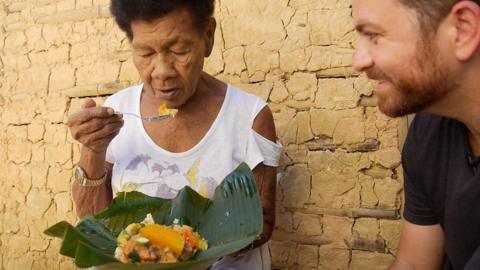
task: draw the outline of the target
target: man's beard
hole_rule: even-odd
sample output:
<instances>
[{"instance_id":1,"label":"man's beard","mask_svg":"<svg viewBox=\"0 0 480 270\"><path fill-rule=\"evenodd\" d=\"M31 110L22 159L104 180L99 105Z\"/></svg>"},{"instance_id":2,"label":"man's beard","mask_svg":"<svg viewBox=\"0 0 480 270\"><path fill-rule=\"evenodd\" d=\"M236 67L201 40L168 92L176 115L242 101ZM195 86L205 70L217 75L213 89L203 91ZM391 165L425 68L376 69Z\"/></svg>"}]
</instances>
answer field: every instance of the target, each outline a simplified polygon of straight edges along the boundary
<instances>
[{"instance_id":1,"label":"man's beard","mask_svg":"<svg viewBox=\"0 0 480 270\"><path fill-rule=\"evenodd\" d=\"M366 71L367 75L370 79L385 81L391 83L394 88L393 94L385 95L378 95L378 105L380 110L387 115L391 117L397 117L422 111L429 107L446 96L452 90L453 85L449 77L451 77L447 65L442 64L441 60L434 46L428 43L428 41L424 41L424 43L419 45L419 52L411 65L405 67L406 72L395 76L389 76L381 70L375 67Z\"/></svg>"}]
</instances>

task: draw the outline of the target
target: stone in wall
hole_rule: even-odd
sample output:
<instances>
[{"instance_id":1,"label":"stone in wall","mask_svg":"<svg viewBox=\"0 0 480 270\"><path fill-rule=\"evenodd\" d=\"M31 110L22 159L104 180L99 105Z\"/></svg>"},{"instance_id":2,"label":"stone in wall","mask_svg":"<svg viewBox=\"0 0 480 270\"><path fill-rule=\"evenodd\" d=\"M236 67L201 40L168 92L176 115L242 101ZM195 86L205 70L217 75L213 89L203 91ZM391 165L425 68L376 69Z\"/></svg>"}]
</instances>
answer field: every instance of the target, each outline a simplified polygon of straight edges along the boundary
<instances>
[{"instance_id":1,"label":"stone in wall","mask_svg":"<svg viewBox=\"0 0 480 270\"><path fill-rule=\"evenodd\" d=\"M344 269L348 269L349 262L350 258L350 253L348 249L336 247L332 245L327 245L325 246L320 246L319 251L319 269L329 270Z\"/></svg>"},{"instance_id":2,"label":"stone in wall","mask_svg":"<svg viewBox=\"0 0 480 270\"><path fill-rule=\"evenodd\" d=\"M276 203L276 217L275 228L276 230L280 230L287 233L291 233L294 232L293 219L293 215L290 211L285 211L285 208L278 203ZM278 200L276 201L283 201L283 197L281 200L276 199ZM277 192L278 196L279 192Z\"/></svg>"},{"instance_id":3,"label":"stone in wall","mask_svg":"<svg viewBox=\"0 0 480 270\"><path fill-rule=\"evenodd\" d=\"M50 195L39 189L34 188L28 193L27 197L26 204L32 212L32 215L37 218L40 218L48 209L52 203L52 199Z\"/></svg>"},{"instance_id":4,"label":"stone in wall","mask_svg":"<svg viewBox=\"0 0 480 270\"><path fill-rule=\"evenodd\" d=\"M284 146L288 146L291 143L296 143L297 126L293 120L296 114L296 112L294 109L284 106L280 111L274 114L274 119L277 131L277 134L282 141Z\"/></svg>"},{"instance_id":5,"label":"stone in wall","mask_svg":"<svg viewBox=\"0 0 480 270\"><path fill-rule=\"evenodd\" d=\"M289 97L289 93L283 81L276 81L278 82L274 82L274 85L271 93L269 98L271 102L276 103L280 103L284 101Z\"/></svg>"},{"instance_id":6,"label":"stone in wall","mask_svg":"<svg viewBox=\"0 0 480 270\"><path fill-rule=\"evenodd\" d=\"M379 207L388 208L398 208L401 203L399 196L402 190L402 186L400 182L391 178L387 178L381 181L377 181L374 187L374 190L377 195L379 199Z\"/></svg>"},{"instance_id":7,"label":"stone in wall","mask_svg":"<svg viewBox=\"0 0 480 270\"><path fill-rule=\"evenodd\" d=\"M339 110L349 109L353 109L357 107L360 96L358 92L354 87L354 79L319 79L318 82L318 90L315 101L315 107L320 109Z\"/></svg>"},{"instance_id":8,"label":"stone in wall","mask_svg":"<svg viewBox=\"0 0 480 270\"><path fill-rule=\"evenodd\" d=\"M244 58L245 49L241 46L237 46L230 49L227 49L224 53L225 63L225 67L224 72L227 74L241 75L242 71L246 70L246 64Z\"/></svg>"},{"instance_id":9,"label":"stone in wall","mask_svg":"<svg viewBox=\"0 0 480 270\"><path fill-rule=\"evenodd\" d=\"M398 227L398 222L394 220L379 220L381 237L385 239L386 247L392 254L396 254L398 247L398 246L400 239L400 235L401 229L399 225Z\"/></svg>"},{"instance_id":10,"label":"stone in wall","mask_svg":"<svg viewBox=\"0 0 480 270\"><path fill-rule=\"evenodd\" d=\"M356 178L349 178L342 175L342 173L336 173L329 171L324 171L317 174L314 174L312 178L312 186L311 201L315 206L323 208L358 208L360 205L360 198L359 189Z\"/></svg>"},{"instance_id":11,"label":"stone in wall","mask_svg":"<svg viewBox=\"0 0 480 270\"><path fill-rule=\"evenodd\" d=\"M319 248L318 246L304 245L298 245L296 251L298 255L296 262L296 264L300 265L302 269L309 268L316 268L318 265L318 258Z\"/></svg>"},{"instance_id":12,"label":"stone in wall","mask_svg":"<svg viewBox=\"0 0 480 270\"><path fill-rule=\"evenodd\" d=\"M352 24L337 23L340 21L348 21L351 17L351 12L350 8L344 8L340 9L336 9L314 9L308 12L308 18L309 22L312 26L311 39L313 45L324 46L343 44L348 44L353 41L354 33Z\"/></svg>"},{"instance_id":13,"label":"stone in wall","mask_svg":"<svg viewBox=\"0 0 480 270\"><path fill-rule=\"evenodd\" d=\"M325 236L332 240L332 243L328 246L344 249L348 248L348 244L352 243L352 232L353 220L346 217L332 216L323 216L323 231Z\"/></svg>"},{"instance_id":14,"label":"stone in wall","mask_svg":"<svg viewBox=\"0 0 480 270\"><path fill-rule=\"evenodd\" d=\"M52 70L50 77L49 85L51 90L60 90L72 88L75 84L76 79L75 78L75 70L71 65L65 64L62 64L55 66Z\"/></svg>"},{"instance_id":15,"label":"stone in wall","mask_svg":"<svg viewBox=\"0 0 480 270\"><path fill-rule=\"evenodd\" d=\"M357 218L352 230L354 239L353 240L353 248L356 250L363 250L375 252L385 252L385 241L380 235L380 229L378 220L373 218Z\"/></svg>"},{"instance_id":16,"label":"stone in wall","mask_svg":"<svg viewBox=\"0 0 480 270\"><path fill-rule=\"evenodd\" d=\"M224 18L221 24L223 29L225 44L225 48L228 49L238 46L247 45L253 45L268 44L272 46L279 43L284 39L286 34L281 20L278 16L272 15L262 15L253 13L247 20L245 17L235 15Z\"/></svg>"},{"instance_id":17,"label":"stone in wall","mask_svg":"<svg viewBox=\"0 0 480 270\"><path fill-rule=\"evenodd\" d=\"M310 179L311 177L306 167L302 165L297 165L287 169L287 171L280 181L279 185L284 196L283 205L287 207L303 208L305 204L309 202L310 192Z\"/></svg>"},{"instance_id":18,"label":"stone in wall","mask_svg":"<svg viewBox=\"0 0 480 270\"><path fill-rule=\"evenodd\" d=\"M362 270L382 270L387 269L394 259L394 257L388 254L359 251L354 250L352 253L352 260L349 269Z\"/></svg>"},{"instance_id":19,"label":"stone in wall","mask_svg":"<svg viewBox=\"0 0 480 270\"><path fill-rule=\"evenodd\" d=\"M377 207L379 203L379 199L377 194L375 192L374 188L375 184L375 180L371 177L366 175L362 175L360 176L359 177L359 182L361 186L361 190L360 195L362 199L361 200L361 207L366 208L373 208Z\"/></svg>"},{"instance_id":20,"label":"stone in wall","mask_svg":"<svg viewBox=\"0 0 480 270\"><path fill-rule=\"evenodd\" d=\"M137 71L136 68L131 59L127 60L129 61L123 62L122 62L120 70L119 79L121 81L125 81L130 83L131 84L135 84L133 83L139 82L140 79Z\"/></svg>"},{"instance_id":21,"label":"stone in wall","mask_svg":"<svg viewBox=\"0 0 480 270\"><path fill-rule=\"evenodd\" d=\"M322 230L322 224L321 219L318 215L306 214L299 212L295 212L297 213L293 213L293 227L296 233L300 235L311 236L317 236L322 235L323 231Z\"/></svg>"},{"instance_id":22,"label":"stone in wall","mask_svg":"<svg viewBox=\"0 0 480 270\"><path fill-rule=\"evenodd\" d=\"M317 89L317 80L315 74L305 73L294 73L289 79L286 84L287 89L293 97L293 99L298 101L313 100L315 96L315 93Z\"/></svg>"},{"instance_id":23,"label":"stone in wall","mask_svg":"<svg viewBox=\"0 0 480 270\"><path fill-rule=\"evenodd\" d=\"M274 241L276 242L271 242L269 246L270 247L270 251L272 255L272 262L275 266L280 267L286 267L293 264L296 260L296 249L297 245L293 242L289 241L282 242L278 242Z\"/></svg>"}]
</instances>

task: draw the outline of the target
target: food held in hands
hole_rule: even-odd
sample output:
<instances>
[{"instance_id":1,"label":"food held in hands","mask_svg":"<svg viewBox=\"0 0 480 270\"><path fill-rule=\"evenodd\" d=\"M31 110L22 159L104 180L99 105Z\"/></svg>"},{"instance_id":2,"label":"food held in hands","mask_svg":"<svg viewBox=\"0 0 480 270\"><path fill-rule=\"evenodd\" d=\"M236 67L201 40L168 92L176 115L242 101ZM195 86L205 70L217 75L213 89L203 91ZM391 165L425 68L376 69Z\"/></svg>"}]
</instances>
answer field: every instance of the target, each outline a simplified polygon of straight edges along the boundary
<instances>
[{"instance_id":1,"label":"food held in hands","mask_svg":"<svg viewBox=\"0 0 480 270\"><path fill-rule=\"evenodd\" d=\"M174 263L191 259L197 252L206 250L208 247L208 242L203 238L189 226L179 224L178 220L175 220L172 226L156 224L149 213L143 222L139 223L133 223L129 225L121 232L117 238L117 248L115 252L115 257L120 261L126 263Z\"/></svg>"}]
</instances>

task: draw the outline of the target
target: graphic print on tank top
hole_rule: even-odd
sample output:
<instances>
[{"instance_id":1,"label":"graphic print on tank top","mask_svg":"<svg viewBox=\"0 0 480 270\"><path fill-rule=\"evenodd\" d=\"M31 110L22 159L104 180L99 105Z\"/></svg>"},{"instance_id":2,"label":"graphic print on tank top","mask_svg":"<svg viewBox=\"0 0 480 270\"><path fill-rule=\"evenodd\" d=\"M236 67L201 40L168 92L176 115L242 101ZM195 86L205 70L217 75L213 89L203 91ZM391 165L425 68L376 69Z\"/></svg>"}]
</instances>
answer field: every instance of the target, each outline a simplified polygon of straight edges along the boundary
<instances>
[{"instance_id":1,"label":"graphic print on tank top","mask_svg":"<svg viewBox=\"0 0 480 270\"><path fill-rule=\"evenodd\" d=\"M120 189L114 188L114 193L123 192L138 191L142 192L142 189L155 190L153 193L162 198L170 199L174 198L183 187L189 186L203 196L209 198L213 196L215 189L218 184L213 177L205 176L200 175L199 168L201 162L201 158L197 159L193 164L186 172L182 172L178 165L169 163L164 161L160 162L152 159L152 157L146 154L138 155L131 160L126 167L120 179L121 184ZM148 176L148 178L138 179L134 175Z\"/></svg>"}]
</instances>

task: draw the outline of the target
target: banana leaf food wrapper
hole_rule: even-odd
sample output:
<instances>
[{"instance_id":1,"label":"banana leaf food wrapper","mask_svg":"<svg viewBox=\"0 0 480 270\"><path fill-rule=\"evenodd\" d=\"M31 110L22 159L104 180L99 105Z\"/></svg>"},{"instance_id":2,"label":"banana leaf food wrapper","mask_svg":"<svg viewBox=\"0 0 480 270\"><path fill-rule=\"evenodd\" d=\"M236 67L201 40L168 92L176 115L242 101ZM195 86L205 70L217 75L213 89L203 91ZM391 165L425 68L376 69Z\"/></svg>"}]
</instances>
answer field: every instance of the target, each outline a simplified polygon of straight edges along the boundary
<instances>
[{"instance_id":1,"label":"banana leaf food wrapper","mask_svg":"<svg viewBox=\"0 0 480 270\"><path fill-rule=\"evenodd\" d=\"M220 258L243 248L250 244L262 231L263 218L262 209L253 174L248 166L243 163L223 180L216 189L213 197L209 199L202 196L189 187L184 187L173 200L151 197L137 191L119 193L108 208L93 217L85 217L75 227L64 220L45 230L45 234L62 239L60 254L73 258L77 267L84 268L96 266L100 269L137 269L141 270L166 269L204 269ZM147 238L138 240L138 246L154 242L174 255L175 259L161 261L159 260L143 261L137 252L126 259L121 257L119 251L133 236ZM176 228L183 238L183 242L171 232ZM137 227L131 235L126 232L129 226ZM183 250L193 247L197 250L191 252ZM195 235L193 240L187 236Z\"/></svg>"}]
</instances>

